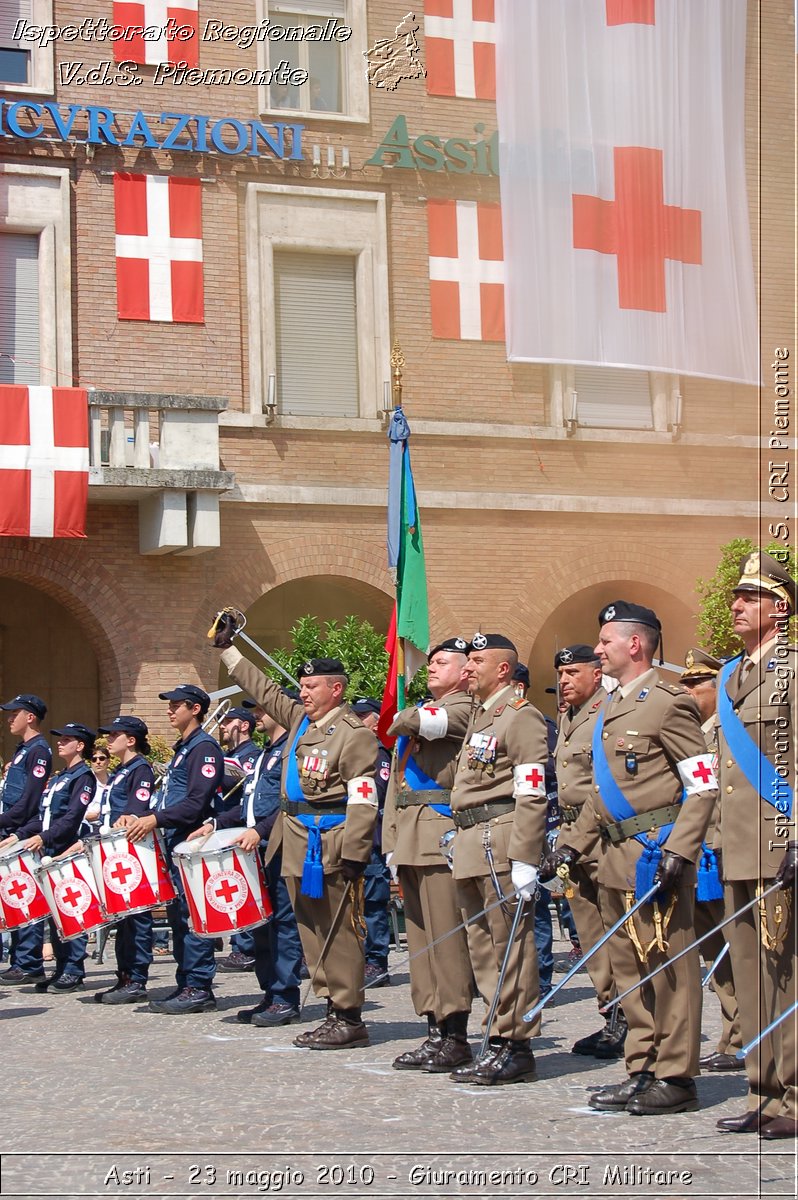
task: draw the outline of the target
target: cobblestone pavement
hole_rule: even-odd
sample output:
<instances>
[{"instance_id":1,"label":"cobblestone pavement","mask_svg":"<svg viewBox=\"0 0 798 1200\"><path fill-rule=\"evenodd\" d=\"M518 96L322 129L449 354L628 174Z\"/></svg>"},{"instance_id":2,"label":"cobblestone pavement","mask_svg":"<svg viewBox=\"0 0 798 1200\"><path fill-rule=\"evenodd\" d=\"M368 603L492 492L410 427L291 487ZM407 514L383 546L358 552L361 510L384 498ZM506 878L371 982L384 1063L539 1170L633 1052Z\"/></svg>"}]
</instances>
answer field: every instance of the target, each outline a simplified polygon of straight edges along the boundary
<instances>
[{"instance_id":1,"label":"cobblestone pavement","mask_svg":"<svg viewBox=\"0 0 798 1200\"><path fill-rule=\"evenodd\" d=\"M6 986L0 993L3 1024L2 1196L97 1196L204 1197L279 1194L285 1197L473 1196L741 1198L795 1196L795 1143L762 1143L756 1136L721 1135L715 1129L716 1119L745 1109L744 1073L702 1077L698 1084L702 1106L698 1113L656 1119L597 1113L586 1106L592 1088L623 1078L623 1066L571 1055L572 1042L600 1025L587 976L577 976L544 1015L542 1035L535 1044L540 1081L498 1089L457 1086L444 1076L392 1071L392 1058L422 1039L424 1029L412 1012L405 955L392 954L393 986L369 991L365 1015L371 1034L371 1047L325 1054L293 1048L292 1039L303 1025L267 1031L238 1024L235 1011L259 1000L253 974L217 974L219 1012L179 1017L151 1014L142 1006L111 1008L93 1003L93 991L113 983L112 951L102 966L89 960L85 992L59 996ZM149 993L162 996L173 988L173 960L163 957L155 961ZM702 1052L712 1047L719 1028L717 1001L707 997ZM304 1016L315 1025L323 1016L323 1005L312 999ZM558 965L564 964L564 943L559 942Z\"/></svg>"}]
</instances>

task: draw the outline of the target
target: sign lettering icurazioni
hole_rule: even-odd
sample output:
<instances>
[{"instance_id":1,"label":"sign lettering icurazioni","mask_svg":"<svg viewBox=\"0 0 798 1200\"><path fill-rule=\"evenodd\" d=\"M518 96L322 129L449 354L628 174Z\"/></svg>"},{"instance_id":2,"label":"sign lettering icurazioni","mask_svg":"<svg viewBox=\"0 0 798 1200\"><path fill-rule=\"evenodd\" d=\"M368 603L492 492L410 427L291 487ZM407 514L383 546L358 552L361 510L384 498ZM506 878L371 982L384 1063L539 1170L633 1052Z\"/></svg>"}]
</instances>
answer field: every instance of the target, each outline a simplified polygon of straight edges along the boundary
<instances>
[{"instance_id":1,"label":"sign lettering icurazioni","mask_svg":"<svg viewBox=\"0 0 798 1200\"><path fill-rule=\"evenodd\" d=\"M473 141L459 136L444 138L424 133L413 139L409 134L406 116L400 114L395 119L376 151L364 165L434 172L440 171L457 174L499 175L498 130L487 139L481 137ZM484 134L484 125L479 123L474 126L475 134Z\"/></svg>"},{"instance_id":2,"label":"sign lettering icurazioni","mask_svg":"<svg viewBox=\"0 0 798 1200\"><path fill-rule=\"evenodd\" d=\"M139 149L158 149L194 153L219 153L231 156L245 154L254 157L269 155L282 160L303 161L302 124L278 122L266 124L254 119L241 120L231 117L213 118L199 114L176 113L146 114L141 111L119 115L106 106L58 105L52 102L39 103L28 100L9 100L0 103L0 136L29 141L44 139L100 146L106 145Z\"/></svg>"}]
</instances>

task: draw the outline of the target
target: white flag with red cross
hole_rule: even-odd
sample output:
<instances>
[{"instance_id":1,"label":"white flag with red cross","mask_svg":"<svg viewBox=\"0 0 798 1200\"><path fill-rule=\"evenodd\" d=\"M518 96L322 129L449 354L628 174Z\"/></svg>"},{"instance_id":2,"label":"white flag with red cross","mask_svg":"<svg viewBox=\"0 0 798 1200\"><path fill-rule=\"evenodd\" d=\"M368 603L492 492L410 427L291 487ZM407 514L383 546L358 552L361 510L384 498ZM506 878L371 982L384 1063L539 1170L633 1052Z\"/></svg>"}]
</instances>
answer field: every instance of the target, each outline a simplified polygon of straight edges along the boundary
<instances>
[{"instance_id":1,"label":"white flag with red cross","mask_svg":"<svg viewBox=\"0 0 798 1200\"><path fill-rule=\"evenodd\" d=\"M494 100L496 95L495 41L496 37L494 0L426 0L424 20L427 79L427 92L431 95Z\"/></svg>"},{"instance_id":2,"label":"white flag with red cross","mask_svg":"<svg viewBox=\"0 0 798 1200\"><path fill-rule=\"evenodd\" d=\"M497 204L466 200L431 199L427 201L428 217L431 322L433 337L450 339L496 341L504 341L504 272L501 207Z\"/></svg>"},{"instance_id":3,"label":"white flag with red cross","mask_svg":"<svg viewBox=\"0 0 798 1200\"><path fill-rule=\"evenodd\" d=\"M87 393L85 389L62 387L1 385L0 390L0 535L23 537L85 537L89 465L89 432Z\"/></svg>"},{"instance_id":4,"label":"white flag with red cross","mask_svg":"<svg viewBox=\"0 0 798 1200\"><path fill-rule=\"evenodd\" d=\"M501 186L507 273L507 343L509 360L615 366L751 382L758 380L757 318L745 174L744 117L746 1L732 0L497 0L497 103L501 148Z\"/></svg>"},{"instance_id":5,"label":"white flag with red cross","mask_svg":"<svg viewBox=\"0 0 798 1200\"><path fill-rule=\"evenodd\" d=\"M113 23L125 33L114 41L114 57L116 62L129 61L144 65L171 64L185 63L189 68L198 67L199 57L198 0L119 0L113 3Z\"/></svg>"},{"instance_id":6,"label":"white flag with red cross","mask_svg":"<svg viewBox=\"0 0 798 1200\"><path fill-rule=\"evenodd\" d=\"M196 323L204 322L201 181L177 176L142 175L121 172L114 175L118 315L120 319Z\"/></svg>"}]
</instances>

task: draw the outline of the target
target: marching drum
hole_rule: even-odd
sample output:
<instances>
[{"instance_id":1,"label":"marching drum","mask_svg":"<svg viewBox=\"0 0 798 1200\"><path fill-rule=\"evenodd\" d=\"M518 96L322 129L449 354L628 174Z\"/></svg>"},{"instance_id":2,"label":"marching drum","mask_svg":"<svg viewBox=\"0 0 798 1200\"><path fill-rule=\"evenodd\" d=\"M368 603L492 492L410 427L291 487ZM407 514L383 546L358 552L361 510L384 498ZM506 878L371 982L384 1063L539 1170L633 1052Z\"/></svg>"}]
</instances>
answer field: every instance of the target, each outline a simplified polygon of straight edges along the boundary
<instances>
[{"instance_id":1,"label":"marching drum","mask_svg":"<svg viewBox=\"0 0 798 1200\"><path fill-rule=\"evenodd\" d=\"M37 880L38 856L31 851L22 849L16 844L0 852L0 929L5 930L17 929L50 917L48 903Z\"/></svg>"},{"instance_id":2,"label":"marching drum","mask_svg":"<svg viewBox=\"0 0 798 1200\"><path fill-rule=\"evenodd\" d=\"M252 928L265 923L271 918L272 911L260 859L256 850L246 851L230 843L245 829L235 828L213 832L206 840L201 838L179 843L172 852L185 890L191 930L198 936L210 938Z\"/></svg>"},{"instance_id":3,"label":"marching drum","mask_svg":"<svg viewBox=\"0 0 798 1200\"><path fill-rule=\"evenodd\" d=\"M175 899L176 893L167 869L161 834L158 830L148 833L141 842L129 843L125 828L115 828L103 832L87 840L86 847L97 888L104 909L110 918L123 917L146 911Z\"/></svg>"},{"instance_id":4,"label":"marching drum","mask_svg":"<svg viewBox=\"0 0 798 1200\"><path fill-rule=\"evenodd\" d=\"M108 923L100 898L87 853L81 851L62 858L40 863L37 868L38 879L47 901L52 918L62 941L68 941L93 931Z\"/></svg>"}]
</instances>

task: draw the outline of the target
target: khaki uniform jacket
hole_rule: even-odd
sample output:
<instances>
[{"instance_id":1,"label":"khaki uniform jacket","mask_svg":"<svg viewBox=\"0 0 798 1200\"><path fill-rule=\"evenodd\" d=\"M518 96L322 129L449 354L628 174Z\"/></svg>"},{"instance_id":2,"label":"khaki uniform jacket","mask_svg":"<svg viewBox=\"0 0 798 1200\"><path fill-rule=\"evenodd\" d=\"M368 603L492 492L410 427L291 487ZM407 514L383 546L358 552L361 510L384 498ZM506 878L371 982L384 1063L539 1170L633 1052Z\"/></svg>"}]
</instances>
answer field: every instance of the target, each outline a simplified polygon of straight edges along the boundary
<instances>
[{"instance_id":1,"label":"khaki uniform jacket","mask_svg":"<svg viewBox=\"0 0 798 1200\"><path fill-rule=\"evenodd\" d=\"M554 751L558 791L558 802L561 809L566 808L581 810L592 789L592 737L596 721L607 694L604 688L600 686L594 695L586 700L576 712L569 711L563 714ZM596 831L595 846L582 855L583 859L596 862L598 857L598 831ZM570 844L568 836L574 822L567 822L563 817L561 840L563 844Z\"/></svg>"},{"instance_id":2,"label":"khaki uniform jacket","mask_svg":"<svg viewBox=\"0 0 798 1200\"><path fill-rule=\"evenodd\" d=\"M439 844L441 836L453 827L451 819L436 812L427 804L396 809L396 795L408 789L400 767L399 756L395 751L388 787L383 822L382 851L393 854L392 866L441 866L445 863ZM470 696L464 692L457 692L436 701L428 701L423 707L445 710L447 718L445 735L431 740L419 738L420 708L412 706L397 714L390 730L392 736L405 735L414 738L410 752L421 770L443 788L450 789L453 783L455 764L468 724L472 706Z\"/></svg>"},{"instance_id":3,"label":"khaki uniform jacket","mask_svg":"<svg viewBox=\"0 0 798 1200\"><path fill-rule=\"evenodd\" d=\"M707 750L711 756L713 767L718 777L718 738L717 717L714 715L701 725L704 736ZM718 827L721 793L719 787L718 795L704 840L709 847L719 848L719 834Z\"/></svg>"},{"instance_id":4,"label":"khaki uniform jacket","mask_svg":"<svg viewBox=\"0 0 798 1200\"><path fill-rule=\"evenodd\" d=\"M605 712L603 740L610 771L635 813L642 814L680 802L684 785L677 764L696 757L709 760L696 702L681 688L662 682L654 669L639 677L627 698L608 700ZM695 863L717 798L717 787L711 786L688 794L664 847ZM636 865L642 851L642 845L634 836L615 846L601 839L597 879L605 887L623 890L634 889ZM602 830L616 822L600 796L594 773L593 790L565 844L586 853L594 842L594 823ZM629 774L626 764L627 754L636 753L637 774Z\"/></svg>"},{"instance_id":5,"label":"khaki uniform jacket","mask_svg":"<svg viewBox=\"0 0 798 1200\"><path fill-rule=\"evenodd\" d=\"M300 785L305 799L320 806L338 807L346 800L348 781L363 777L373 780L377 764L378 744L373 734L345 704L316 725L313 721L298 740L295 753L299 769L306 755L324 757L327 774L324 780L305 778L299 770ZM302 705L284 695L280 686L266 676L233 647L223 652L222 660L232 678L277 721L288 730L288 746L283 757L282 790L285 795L289 751L299 726L306 715ZM370 858L377 815L376 790L371 803L349 803L344 823L322 833L322 860L325 873L339 869L341 858L365 863ZM269 841L268 859L273 856L282 839L282 874L301 877L307 844L307 832L303 824L294 817L281 813Z\"/></svg>"},{"instance_id":6,"label":"khaki uniform jacket","mask_svg":"<svg viewBox=\"0 0 798 1200\"><path fill-rule=\"evenodd\" d=\"M729 880L753 880L773 878L784 855L787 841L796 839L795 800L791 823L781 816L776 823L777 810L751 787L728 749L723 732L719 727L719 748L720 819L714 842L722 849L724 879ZM785 790L780 793L782 798L790 795L796 783L795 699L796 646L784 646L787 655L776 657L778 637L769 647L741 685L739 665L728 682L727 690L738 716L763 754L784 772Z\"/></svg>"},{"instance_id":7,"label":"khaki uniform jacket","mask_svg":"<svg viewBox=\"0 0 798 1200\"><path fill-rule=\"evenodd\" d=\"M450 807L457 812L489 803L512 800L515 788L513 767L536 763L542 778L534 795L519 795L514 811L493 819L489 823L496 870L508 870L510 859L537 865L540 861L544 843L546 812L545 767L549 756L545 721L541 713L526 701L515 697L513 687L509 686L495 697L487 710L481 705L472 712L462 747L458 755ZM453 862L455 880L489 874L489 868L483 847L484 823L458 831L454 844ZM481 764L469 765L468 752L471 739L478 732L497 738L496 755L491 771Z\"/></svg>"}]
</instances>

